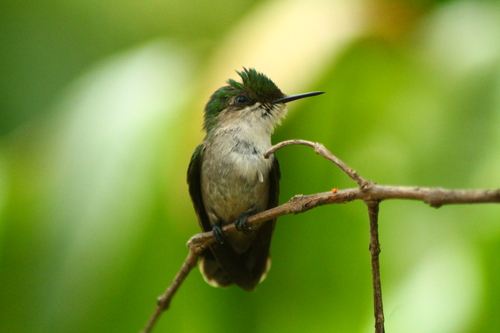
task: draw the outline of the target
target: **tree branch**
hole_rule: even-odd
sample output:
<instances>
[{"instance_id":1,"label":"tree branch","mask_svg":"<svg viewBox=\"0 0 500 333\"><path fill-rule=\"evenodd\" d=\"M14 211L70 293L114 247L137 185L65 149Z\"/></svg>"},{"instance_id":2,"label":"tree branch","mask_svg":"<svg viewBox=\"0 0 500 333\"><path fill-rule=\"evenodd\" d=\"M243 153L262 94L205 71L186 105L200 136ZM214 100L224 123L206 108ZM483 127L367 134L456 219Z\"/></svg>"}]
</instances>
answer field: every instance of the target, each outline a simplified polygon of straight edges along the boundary
<instances>
[{"instance_id":1,"label":"tree branch","mask_svg":"<svg viewBox=\"0 0 500 333\"><path fill-rule=\"evenodd\" d=\"M306 145L314 148L316 153L320 155L333 162L362 188L367 185L372 183L371 182L358 175L358 173L334 155L320 143L315 143L310 141L298 139L288 140L279 143L270 148L264 155L265 158L267 158L277 150L283 147L290 145Z\"/></svg>"},{"instance_id":2,"label":"tree branch","mask_svg":"<svg viewBox=\"0 0 500 333\"><path fill-rule=\"evenodd\" d=\"M266 159L278 149L290 145L306 145L314 148L316 153L335 163L339 168L358 184L358 188L331 191L309 195L296 195L284 204L249 217L246 224L250 228L255 227L271 219L288 214L299 214L322 205L346 203L355 200L362 200L368 205L370 221L370 251L372 255L372 265L376 327L376 333L383 333L383 324L382 299L378 258L380 251L378 240L378 206L381 201L391 199L405 199L422 201L432 207L438 208L444 205L457 204L500 203L500 189L490 190L454 190L439 188L400 186L389 186L379 185L363 178L354 170L335 156L321 144L303 140L290 140L275 144L265 155ZM156 309L145 327L141 332L146 333L151 332L161 313L169 308L171 300L191 270L195 266L200 253L215 241L212 231L194 235L188 242L189 253L179 272L163 295L159 297ZM223 232L227 235L239 232L233 223L222 228Z\"/></svg>"},{"instance_id":3,"label":"tree branch","mask_svg":"<svg viewBox=\"0 0 500 333\"><path fill-rule=\"evenodd\" d=\"M380 270L379 255L381 251L378 236L378 225L379 205L379 201L365 201L368 209L370 224L370 241L369 250L371 255L372 277L374 300L375 333L385 333L382 295L382 289L380 277Z\"/></svg>"},{"instance_id":4,"label":"tree branch","mask_svg":"<svg viewBox=\"0 0 500 333\"><path fill-rule=\"evenodd\" d=\"M188 255L183 264L180 270L174 279L172 283L167 289L164 294L158 297L156 309L144 328L140 333L146 333L151 332L161 313L169 308L171 300L191 270L196 266L197 260L202 251L198 253L194 251L190 250Z\"/></svg>"}]
</instances>

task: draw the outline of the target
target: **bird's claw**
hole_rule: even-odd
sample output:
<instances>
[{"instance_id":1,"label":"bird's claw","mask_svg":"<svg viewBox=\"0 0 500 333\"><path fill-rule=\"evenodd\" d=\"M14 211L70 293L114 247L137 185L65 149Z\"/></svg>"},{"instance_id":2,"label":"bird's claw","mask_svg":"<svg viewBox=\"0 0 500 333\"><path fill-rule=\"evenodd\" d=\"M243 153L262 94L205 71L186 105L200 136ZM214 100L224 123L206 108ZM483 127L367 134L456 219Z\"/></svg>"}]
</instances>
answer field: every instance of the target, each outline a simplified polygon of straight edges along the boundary
<instances>
[{"instance_id":1,"label":"bird's claw","mask_svg":"<svg viewBox=\"0 0 500 333\"><path fill-rule=\"evenodd\" d=\"M227 237L222 230L221 225L217 224L215 225L214 225L212 230L216 241L219 244L223 244Z\"/></svg>"},{"instance_id":2,"label":"bird's claw","mask_svg":"<svg viewBox=\"0 0 500 333\"><path fill-rule=\"evenodd\" d=\"M235 221L235 225L236 229L244 233L244 234L248 234L250 233L252 229L251 228L247 226L248 215L244 215Z\"/></svg>"}]
</instances>

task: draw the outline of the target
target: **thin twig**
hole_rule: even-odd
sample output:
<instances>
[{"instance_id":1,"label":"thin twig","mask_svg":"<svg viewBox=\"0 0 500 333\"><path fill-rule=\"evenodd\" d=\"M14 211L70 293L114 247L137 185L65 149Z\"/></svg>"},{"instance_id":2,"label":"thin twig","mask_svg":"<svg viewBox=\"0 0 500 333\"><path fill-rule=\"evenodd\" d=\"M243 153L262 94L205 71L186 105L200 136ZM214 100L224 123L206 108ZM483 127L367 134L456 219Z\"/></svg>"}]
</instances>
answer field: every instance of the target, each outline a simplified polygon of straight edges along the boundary
<instances>
[{"instance_id":1,"label":"thin twig","mask_svg":"<svg viewBox=\"0 0 500 333\"><path fill-rule=\"evenodd\" d=\"M355 170L351 168L346 164L334 155L322 144L300 139L294 139L290 140L283 141L271 147L264 155L265 158L267 158L277 150L285 146L292 145L306 145L314 148L316 153L320 155L333 162L362 188L363 188L372 183L365 179L358 174Z\"/></svg>"},{"instance_id":2,"label":"thin twig","mask_svg":"<svg viewBox=\"0 0 500 333\"><path fill-rule=\"evenodd\" d=\"M370 203L377 202L377 211L379 201L390 199L405 199L422 201L433 207L438 208L444 205L455 204L500 203L500 189L492 190L452 190L440 188L431 188L400 186L382 186L365 179L330 152L321 144L303 140L288 140L273 146L264 156L268 157L279 148L290 145L306 145L314 148L315 152L333 162L352 179L358 184L360 188L338 190L308 195L296 195L284 204L249 217L246 224L250 228L260 225L266 221L288 214L298 214L323 205L345 203L355 200L364 200L370 208ZM149 333L152 329L163 311L167 310L174 295L189 273L196 264L198 258L202 251L215 241L212 231L193 235L188 242L189 254L173 282L163 295L158 298L158 303L153 314L141 333ZM233 223L222 228L223 232L228 236L238 231ZM380 250L377 236L376 249ZM370 251L372 251L372 243L370 243ZM383 324L383 314L380 310L382 317Z\"/></svg>"},{"instance_id":3,"label":"thin twig","mask_svg":"<svg viewBox=\"0 0 500 333\"><path fill-rule=\"evenodd\" d=\"M384 319L382 295L382 289L380 275L380 270L379 255L381 251L379 242L378 227L379 201L365 201L368 208L370 227L370 241L369 250L371 255L372 277L374 301L375 332L376 333L385 333L384 324Z\"/></svg>"},{"instance_id":4,"label":"thin twig","mask_svg":"<svg viewBox=\"0 0 500 333\"><path fill-rule=\"evenodd\" d=\"M140 333L147 333L151 332L161 313L165 311L169 308L171 300L189 273L196 265L198 257L201 254L194 251L190 250L188 255L183 264L180 270L174 279L172 283L167 289L163 295L158 298L157 305L151 317L144 328Z\"/></svg>"}]
</instances>

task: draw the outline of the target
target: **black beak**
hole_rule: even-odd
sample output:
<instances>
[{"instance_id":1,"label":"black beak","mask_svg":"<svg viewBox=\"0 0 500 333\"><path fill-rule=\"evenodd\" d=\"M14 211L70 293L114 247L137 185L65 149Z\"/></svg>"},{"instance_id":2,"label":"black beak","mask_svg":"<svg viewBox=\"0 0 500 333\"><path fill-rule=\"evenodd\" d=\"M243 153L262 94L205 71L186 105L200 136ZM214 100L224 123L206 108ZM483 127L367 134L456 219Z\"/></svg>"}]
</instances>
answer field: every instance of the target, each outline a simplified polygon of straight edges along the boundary
<instances>
[{"instance_id":1,"label":"black beak","mask_svg":"<svg viewBox=\"0 0 500 333\"><path fill-rule=\"evenodd\" d=\"M317 91L316 92L312 92L299 94L295 95L288 96L277 100L273 102L273 104L282 103L287 103L296 100L308 97L310 97L322 94L325 92Z\"/></svg>"}]
</instances>

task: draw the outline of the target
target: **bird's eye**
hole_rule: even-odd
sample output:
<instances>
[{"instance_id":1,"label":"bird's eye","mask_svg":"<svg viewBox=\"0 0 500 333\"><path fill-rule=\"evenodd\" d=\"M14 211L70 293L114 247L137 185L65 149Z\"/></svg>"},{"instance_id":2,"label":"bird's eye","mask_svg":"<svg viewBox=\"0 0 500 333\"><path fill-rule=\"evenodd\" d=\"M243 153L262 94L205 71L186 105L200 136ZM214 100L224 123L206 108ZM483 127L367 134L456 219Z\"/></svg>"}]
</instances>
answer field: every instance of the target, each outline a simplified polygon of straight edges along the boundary
<instances>
[{"instance_id":1,"label":"bird's eye","mask_svg":"<svg viewBox=\"0 0 500 333\"><path fill-rule=\"evenodd\" d=\"M243 95L238 95L240 96L237 96L235 100L236 104L240 105L244 105L248 103L248 99L247 97Z\"/></svg>"}]
</instances>

